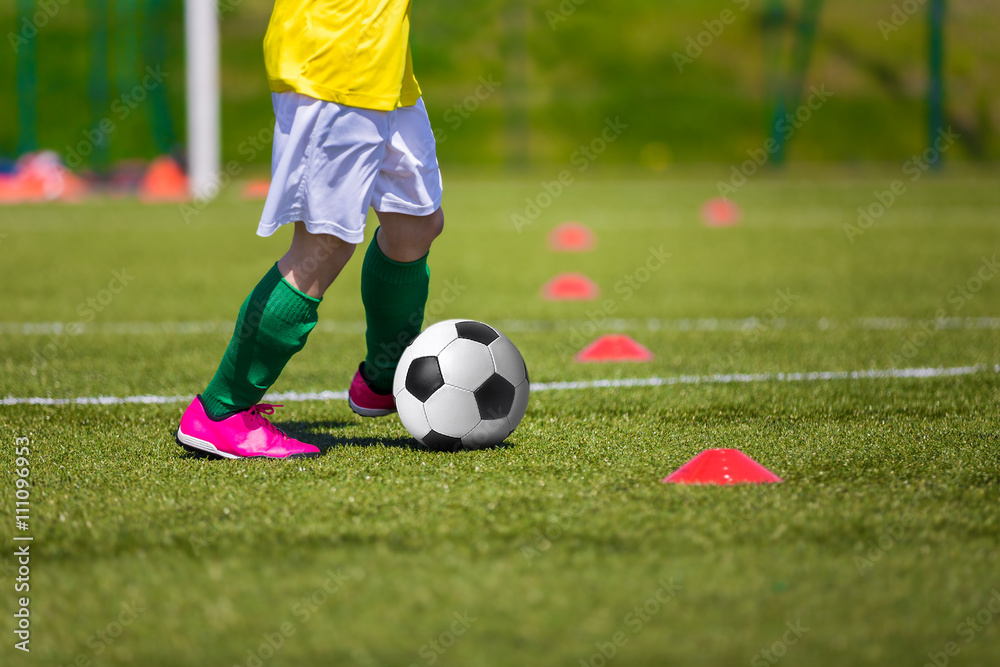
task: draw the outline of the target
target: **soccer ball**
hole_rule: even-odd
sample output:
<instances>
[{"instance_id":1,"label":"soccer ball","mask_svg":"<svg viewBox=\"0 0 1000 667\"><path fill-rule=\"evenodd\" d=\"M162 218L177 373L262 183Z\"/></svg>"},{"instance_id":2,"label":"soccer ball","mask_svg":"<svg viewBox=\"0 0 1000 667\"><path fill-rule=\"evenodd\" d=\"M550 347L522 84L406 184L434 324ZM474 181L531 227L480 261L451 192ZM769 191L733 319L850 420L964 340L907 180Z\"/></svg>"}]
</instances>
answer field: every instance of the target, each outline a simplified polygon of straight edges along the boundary
<instances>
[{"instance_id":1,"label":"soccer ball","mask_svg":"<svg viewBox=\"0 0 1000 667\"><path fill-rule=\"evenodd\" d=\"M529 382L526 366L520 353L507 337L486 323L470 320L449 320L433 324L413 340L403 353L394 376L393 391L400 420L411 435L422 444L436 450L478 449L499 444L517 427L525 414L529 395Z\"/></svg>"}]
</instances>

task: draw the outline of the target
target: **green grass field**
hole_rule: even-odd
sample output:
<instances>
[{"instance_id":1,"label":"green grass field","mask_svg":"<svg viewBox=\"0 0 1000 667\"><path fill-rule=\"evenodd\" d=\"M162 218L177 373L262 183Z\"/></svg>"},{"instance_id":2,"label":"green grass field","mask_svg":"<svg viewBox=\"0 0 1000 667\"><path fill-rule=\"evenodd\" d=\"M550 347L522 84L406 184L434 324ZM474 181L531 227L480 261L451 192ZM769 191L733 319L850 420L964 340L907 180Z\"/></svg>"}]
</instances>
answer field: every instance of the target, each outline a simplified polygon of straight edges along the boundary
<instances>
[{"instance_id":1,"label":"green grass field","mask_svg":"<svg viewBox=\"0 0 1000 667\"><path fill-rule=\"evenodd\" d=\"M278 424L325 449L311 461L210 461L186 457L172 438L183 404L0 404L3 663L64 665L741 665L994 665L1000 662L1000 372L1000 281L994 259L1000 249L1000 189L996 173L979 171L922 178L852 244L844 229L900 171L818 171L790 178L756 177L735 196L745 215L736 228L707 228L698 211L729 171L723 166L644 180L618 173L578 181L520 233L510 222L556 173L518 180L446 172L446 232L432 251L431 319L466 316L504 328L523 353L534 383L699 375L702 381L658 386L535 390L522 425L500 449L450 454L419 450L395 418L362 421L343 400L290 402L275 415ZM252 234L261 203L240 201L231 191L186 223L177 208L124 201L0 209L1 397L188 397L204 387L221 355L240 301L289 241L285 233L263 241ZM344 391L364 348L357 257L320 307L320 326L274 387L275 392ZM666 486L658 481L702 449L738 447L783 477L783 485L727 487ZM611 330L627 332L657 355L650 363L578 364L571 357L581 344ZM31 655L14 650L15 536L30 535ZM547 303L538 297L545 281L566 270L588 274L604 291L596 303ZM585 222L598 234L595 252L557 255L546 248L547 233L564 219ZM774 374L904 369L965 369L954 375L780 380ZM15 448L30 447L30 530L15 529ZM638 271L659 247L672 255L658 271ZM773 375L747 382L723 381L731 373ZM630 275L639 287L615 290Z\"/></svg>"}]
</instances>

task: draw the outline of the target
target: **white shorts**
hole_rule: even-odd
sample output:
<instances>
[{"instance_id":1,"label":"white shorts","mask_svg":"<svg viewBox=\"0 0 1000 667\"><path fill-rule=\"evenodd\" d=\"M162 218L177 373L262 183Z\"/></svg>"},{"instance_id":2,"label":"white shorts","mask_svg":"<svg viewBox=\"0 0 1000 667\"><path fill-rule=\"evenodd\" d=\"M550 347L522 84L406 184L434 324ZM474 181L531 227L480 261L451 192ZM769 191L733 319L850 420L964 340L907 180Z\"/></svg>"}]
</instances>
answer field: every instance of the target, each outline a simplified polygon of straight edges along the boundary
<instances>
[{"instance_id":1,"label":"white shorts","mask_svg":"<svg viewBox=\"0 0 1000 667\"><path fill-rule=\"evenodd\" d=\"M441 206L442 184L433 133L423 102L389 111L378 111L341 105L291 92L271 94L276 119L272 155L272 180L257 232L261 236L270 236L283 224L302 220L310 233L334 235L349 243L361 243L364 238L364 227L368 209L420 216L429 215Z\"/></svg>"}]
</instances>

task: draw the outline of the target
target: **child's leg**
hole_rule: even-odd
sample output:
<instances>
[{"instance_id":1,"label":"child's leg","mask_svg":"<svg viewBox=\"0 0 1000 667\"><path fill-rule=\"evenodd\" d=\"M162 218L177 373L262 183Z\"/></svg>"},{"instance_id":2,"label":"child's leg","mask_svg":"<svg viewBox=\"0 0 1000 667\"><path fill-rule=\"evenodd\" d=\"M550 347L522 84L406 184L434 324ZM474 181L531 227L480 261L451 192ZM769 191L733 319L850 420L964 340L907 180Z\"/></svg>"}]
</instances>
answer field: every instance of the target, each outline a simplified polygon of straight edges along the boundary
<instances>
[{"instance_id":1,"label":"child's leg","mask_svg":"<svg viewBox=\"0 0 1000 667\"><path fill-rule=\"evenodd\" d=\"M296 221L291 248L278 262L278 267L283 277L297 289L314 298L321 298L348 262L357 246L332 235L326 234L313 234L307 231L304 223Z\"/></svg>"},{"instance_id":2,"label":"child's leg","mask_svg":"<svg viewBox=\"0 0 1000 667\"><path fill-rule=\"evenodd\" d=\"M206 413L213 419L220 420L257 404L293 355L303 347L317 320L316 310L323 294L344 267L354 251L355 245L330 235L309 234L302 222L296 222L291 248L264 277L245 301L240 311L233 336L215 375L201 397Z\"/></svg>"},{"instance_id":3,"label":"child's leg","mask_svg":"<svg viewBox=\"0 0 1000 667\"><path fill-rule=\"evenodd\" d=\"M366 313L367 329L366 333L367 353L364 365L364 376L371 389L382 394L391 392L393 376L403 350L421 330L428 293L429 271L427 264L427 254L433 241L442 232L444 221L443 213L439 207L434 213L426 216L415 216L386 212L377 212L380 226L366 253L362 270L362 298Z\"/></svg>"}]
</instances>

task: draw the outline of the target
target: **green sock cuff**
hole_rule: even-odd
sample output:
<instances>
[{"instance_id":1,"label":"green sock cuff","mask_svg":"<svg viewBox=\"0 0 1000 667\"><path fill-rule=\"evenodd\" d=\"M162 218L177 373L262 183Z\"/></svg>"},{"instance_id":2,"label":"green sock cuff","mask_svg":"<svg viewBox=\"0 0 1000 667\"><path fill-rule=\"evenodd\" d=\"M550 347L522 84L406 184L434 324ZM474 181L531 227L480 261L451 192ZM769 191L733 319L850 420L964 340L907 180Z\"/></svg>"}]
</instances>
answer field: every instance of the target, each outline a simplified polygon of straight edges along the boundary
<instances>
[{"instance_id":1,"label":"green sock cuff","mask_svg":"<svg viewBox=\"0 0 1000 667\"><path fill-rule=\"evenodd\" d=\"M426 254L416 261L407 263L399 262L386 257L379 247L377 241L378 229L370 243L363 262L362 271L382 281L392 284L404 284L426 279L429 273Z\"/></svg>"},{"instance_id":2,"label":"green sock cuff","mask_svg":"<svg viewBox=\"0 0 1000 667\"><path fill-rule=\"evenodd\" d=\"M272 292L276 285L283 280L276 262L261 279L257 286L255 286L252 294L256 295L258 293L268 295Z\"/></svg>"},{"instance_id":3,"label":"green sock cuff","mask_svg":"<svg viewBox=\"0 0 1000 667\"><path fill-rule=\"evenodd\" d=\"M315 321L317 317L317 308L322 299L310 296L302 292L289 283L279 272L276 263L268 273L266 279L270 280L272 273L277 275L277 280L274 285L272 295L267 304L268 311L286 322L295 324L304 322Z\"/></svg>"}]
</instances>

